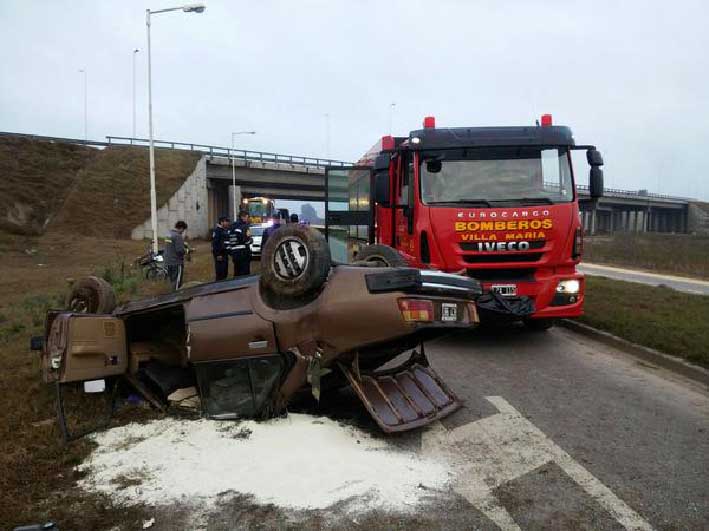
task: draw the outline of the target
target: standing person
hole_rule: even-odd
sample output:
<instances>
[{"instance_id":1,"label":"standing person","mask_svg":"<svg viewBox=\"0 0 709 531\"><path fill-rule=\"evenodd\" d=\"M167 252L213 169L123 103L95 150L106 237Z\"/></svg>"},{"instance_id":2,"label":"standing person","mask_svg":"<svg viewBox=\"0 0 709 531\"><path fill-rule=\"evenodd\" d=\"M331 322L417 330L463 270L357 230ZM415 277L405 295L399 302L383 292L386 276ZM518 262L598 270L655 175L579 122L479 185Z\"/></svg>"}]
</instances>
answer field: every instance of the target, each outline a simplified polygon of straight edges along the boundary
<instances>
[{"instance_id":1,"label":"standing person","mask_svg":"<svg viewBox=\"0 0 709 531\"><path fill-rule=\"evenodd\" d=\"M249 214L245 211L239 212L239 219L233 224L229 230L229 239L228 248L233 258L234 266L234 277L249 275L250 273L251 250L250 245L252 241L249 229Z\"/></svg>"},{"instance_id":2,"label":"standing person","mask_svg":"<svg viewBox=\"0 0 709 531\"><path fill-rule=\"evenodd\" d=\"M215 281L220 281L226 279L228 275L229 265L229 254L227 250L228 234L230 225L228 216L220 217L217 225L212 233L212 253L214 258L215 268Z\"/></svg>"},{"instance_id":3,"label":"standing person","mask_svg":"<svg viewBox=\"0 0 709 531\"><path fill-rule=\"evenodd\" d=\"M273 218L273 225L265 228L262 234L262 240L261 245L262 253L268 239L273 233L276 230L281 227L281 220L280 216Z\"/></svg>"},{"instance_id":4,"label":"standing person","mask_svg":"<svg viewBox=\"0 0 709 531\"><path fill-rule=\"evenodd\" d=\"M164 259L173 291L182 287L184 267L184 259L186 252L186 248L184 240L184 233L187 229L187 224L183 221L178 221L173 229L165 240L166 244L164 252Z\"/></svg>"}]
</instances>

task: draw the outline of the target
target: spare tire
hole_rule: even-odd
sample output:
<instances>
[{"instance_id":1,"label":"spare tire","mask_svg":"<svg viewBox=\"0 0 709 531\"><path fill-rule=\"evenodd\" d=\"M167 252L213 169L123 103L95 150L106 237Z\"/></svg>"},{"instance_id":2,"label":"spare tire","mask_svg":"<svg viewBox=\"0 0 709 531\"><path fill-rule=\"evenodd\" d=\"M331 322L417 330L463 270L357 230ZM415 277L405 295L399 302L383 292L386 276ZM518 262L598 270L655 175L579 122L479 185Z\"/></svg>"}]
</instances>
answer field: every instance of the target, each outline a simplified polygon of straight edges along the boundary
<instances>
[{"instance_id":1,"label":"spare tire","mask_svg":"<svg viewBox=\"0 0 709 531\"><path fill-rule=\"evenodd\" d=\"M304 299L320 290L328 277L332 264L330 251L326 240L322 233L310 227L293 224L275 230L268 238L266 245L262 250L260 283L262 289L276 296L291 299Z\"/></svg>"},{"instance_id":2,"label":"spare tire","mask_svg":"<svg viewBox=\"0 0 709 531\"><path fill-rule=\"evenodd\" d=\"M359 250L355 258L359 262L379 262L382 267L408 267L409 265L400 253L390 246L382 244L371 244L373 245L368 245Z\"/></svg>"},{"instance_id":3,"label":"spare tire","mask_svg":"<svg viewBox=\"0 0 709 531\"><path fill-rule=\"evenodd\" d=\"M95 276L88 276L80 279L72 285L70 292L66 300L66 308L76 313L109 314L116 308L116 299L114 291L110 284L103 279Z\"/></svg>"}]
</instances>

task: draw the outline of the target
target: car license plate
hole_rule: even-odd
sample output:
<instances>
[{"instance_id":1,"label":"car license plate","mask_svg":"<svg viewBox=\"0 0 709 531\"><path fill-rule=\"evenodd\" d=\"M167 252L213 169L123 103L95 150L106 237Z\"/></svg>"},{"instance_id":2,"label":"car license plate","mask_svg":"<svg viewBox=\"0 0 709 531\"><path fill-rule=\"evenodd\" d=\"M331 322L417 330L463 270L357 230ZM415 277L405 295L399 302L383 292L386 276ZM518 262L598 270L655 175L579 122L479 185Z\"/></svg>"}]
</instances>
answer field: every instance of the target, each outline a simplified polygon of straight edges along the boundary
<instances>
[{"instance_id":1,"label":"car license plate","mask_svg":"<svg viewBox=\"0 0 709 531\"><path fill-rule=\"evenodd\" d=\"M517 292L516 291L516 284L505 284L501 285L492 285L490 290L504 296L515 296Z\"/></svg>"},{"instance_id":2,"label":"car license plate","mask_svg":"<svg viewBox=\"0 0 709 531\"><path fill-rule=\"evenodd\" d=\"M441 321L457 321L457 304L453 303L442 303L441 312Z\"/></svg>"}]
</instances>

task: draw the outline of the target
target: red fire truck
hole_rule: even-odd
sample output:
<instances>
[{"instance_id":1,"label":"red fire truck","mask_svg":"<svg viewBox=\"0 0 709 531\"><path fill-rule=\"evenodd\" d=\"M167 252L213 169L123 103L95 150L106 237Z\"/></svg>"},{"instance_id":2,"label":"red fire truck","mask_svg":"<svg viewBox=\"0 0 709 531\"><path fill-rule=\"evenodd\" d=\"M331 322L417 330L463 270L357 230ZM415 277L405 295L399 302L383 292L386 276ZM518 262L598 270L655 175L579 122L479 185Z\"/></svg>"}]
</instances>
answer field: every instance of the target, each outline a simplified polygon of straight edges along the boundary
<instances>
[{"instance_id":1,"label":"red fire truck","mask_svg":"<svg viewBox=\"0 0 709 531\"><path fill-rule=\"evenodd\" d=\"M536 126L436 128L434 117L424 118L423 129L413 131L406 137L384 136L354 167L328 168L326 172L326 231L335 260L379 260L392 265L404 265L466 274L481 280L485 289L509 298L528 297L534 302L534 313L526 320L531 327L548 328L556 318L581 316L584 299L584 277L575 269L581 258L583 237L571 158L571 150L585 150L590 170L590 196L595 199L603 195L602 156L593 145L576 145L569 127L552 125L552 116L546 114Z\"/></svg>"}]
</instances>

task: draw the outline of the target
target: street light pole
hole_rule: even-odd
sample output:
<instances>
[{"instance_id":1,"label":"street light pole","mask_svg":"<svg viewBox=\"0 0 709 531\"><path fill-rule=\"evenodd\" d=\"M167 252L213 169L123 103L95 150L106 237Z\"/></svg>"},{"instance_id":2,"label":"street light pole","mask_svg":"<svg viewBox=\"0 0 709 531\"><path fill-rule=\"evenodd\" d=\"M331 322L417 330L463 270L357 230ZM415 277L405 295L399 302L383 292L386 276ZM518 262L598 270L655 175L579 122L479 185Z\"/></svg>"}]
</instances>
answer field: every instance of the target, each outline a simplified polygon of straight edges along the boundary
<instances>
[{"instance_id":1,"label":"street light pole","mask_svg":"<svg viewBox=\"0 0 709 531\"><path fill-rule=\"evenodd\" d=\"M148 102L149 124L149 148L150 170L150 191L151 213L152 247L153 252L157 255L158 249L158 233L155 167L155 160L153 130L152 103L151 46L151 15L168 12L181 10L185 12L190 12L201 13L207 8L202 4L192 4L183 6L152 11L146 8L147 47L148 53Z\"/></svg>"},{"instance_id":2,"label":"street light pole","mask_svg":"<svg viewBox=\"0 0 709 531\"><path fill-rule=\"evenodd\" d=\"M330 157L330 116L329 112L324 114L325 119L326 133L326 158L329 159Z\"/></svg>"},{"instance_id":3,"label":"street light pole","mask_svg":"<svg viewBox=\"0 0 709 531\"><path fill-rule=\"evenodd\" d=\"M88 137L88 125L87 110L88 106L87 105L87 69L80 69L79 72L83 74L84 80L84 140L86 144Z\"/></svg>"},{"instance_id":4,"label":"street light pole","mask_svg":"<svg viewBox=\"0 0 709 531\"><path fill-rule=\"evenodd\" d=\"M137 48L133 50L132 57L132 138L136 138L136 54L140 51Z\"/></svg>"},{"instance_id":5,"label":"street light pole","mask_svg":"<svg viewBox=\"0 0 709 531\"><path fill-rule=\"evenodd\" d=\"M232 200L233 220L236 221L237 219L237 212L236 189L235 155L234 151L235 149L235 136L241 134L246 134L253 135L257 133L254 131L241 131L237 132L232 132L232 147L231 157L232 163Z\"/></svg>"},{"instance_id":6,"label":"street light pole","mask_svg":"<svg viewBox=\"0 0 709 531\"><path fill-rule=\"evenodd\" d=\"M393 135L393 117L396 104L396 103L392 102L390 105L389 120L389 130L390 136Z\"/></svg>"}]
</instances>

